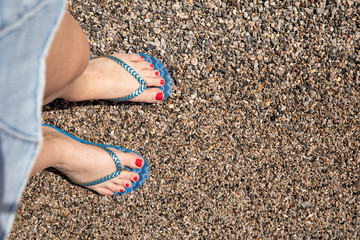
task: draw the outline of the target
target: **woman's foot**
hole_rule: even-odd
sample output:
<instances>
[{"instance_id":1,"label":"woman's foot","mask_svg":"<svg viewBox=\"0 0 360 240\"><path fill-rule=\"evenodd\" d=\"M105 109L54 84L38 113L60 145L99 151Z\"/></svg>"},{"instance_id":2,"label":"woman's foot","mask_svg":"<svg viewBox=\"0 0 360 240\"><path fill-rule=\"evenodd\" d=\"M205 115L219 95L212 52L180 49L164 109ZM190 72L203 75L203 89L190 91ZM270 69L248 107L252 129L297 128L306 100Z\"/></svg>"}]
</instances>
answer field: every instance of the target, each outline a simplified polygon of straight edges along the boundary
<instances>
[{"instance_id":1,"label":"woman's foot","mask_svg":"<svg viewBox=\"0 0 360 240\"><path fill-rule=\"evenodd\" d=\"M113 60L106 58L96 58L91 60L83 74L75 81L71 83L61 90L61 97L70 101L77 101L99 99L113 99L127 96L139 88L139 83L130 73ZM164 99L164 94L158 87L164 86L165 80L161 77L159 77L159 71L155 70L152 64L144 60L144 58L137 54L123 54L117 53L113 55L126 63L138 73L146 82L146 86L151 88L146 90L138 96L129 101L153 103Z\"/></svg>"},{"instance_id":2,"label":"woman's foot","mask_svg":"<svg viewBox=\"0 0 360 240\"><path fill-rule=\"evenodd\" d=\"M47 156L52 157L54 163L50 166L57 169L66 175L72 180L81 183L90 182L103 177L116 171L116 167L114 161L106 151L98 147L91 145L82 143L71 138L50 127L43 127L44 145L43 151L52 151L47 153L42 152L39 156L44 158ZM99 194L111 196L116 192L124 192L126 187L127 188L131 187L133 183L138 181L141 177L135 172L127 171L123 170L120 175L112 179L93 186L87 187L99 193ZM122 165L122 166L134 169L141 168L144 164L143 158L134 153L125 153L113 148L108 148L111 150L117 155Z\"/></svg>"}]
</instances>

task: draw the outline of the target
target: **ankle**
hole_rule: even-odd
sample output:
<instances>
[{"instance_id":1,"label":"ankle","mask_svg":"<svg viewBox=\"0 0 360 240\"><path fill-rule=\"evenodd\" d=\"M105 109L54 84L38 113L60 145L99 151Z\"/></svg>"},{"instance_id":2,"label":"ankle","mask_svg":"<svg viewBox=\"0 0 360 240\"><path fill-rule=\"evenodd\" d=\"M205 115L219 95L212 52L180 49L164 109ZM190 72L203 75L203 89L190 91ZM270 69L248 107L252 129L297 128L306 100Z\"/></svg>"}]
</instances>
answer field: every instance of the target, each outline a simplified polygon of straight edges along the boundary
<instances>
[{"instance_id":1,"label":"ankle","mask_svg":"<svg viewBox=\"0 0 360 240\"><path fill-rule=\"evenodd\" d=\"M39 155L37 158L30 175L33 176L39 172L47 168L56 166L57 165L62 161L60 161L62 153L59 148L59 139L47 129L48 128L43 127L43 138L42 147Z\"/></svg>"}]
</instances>

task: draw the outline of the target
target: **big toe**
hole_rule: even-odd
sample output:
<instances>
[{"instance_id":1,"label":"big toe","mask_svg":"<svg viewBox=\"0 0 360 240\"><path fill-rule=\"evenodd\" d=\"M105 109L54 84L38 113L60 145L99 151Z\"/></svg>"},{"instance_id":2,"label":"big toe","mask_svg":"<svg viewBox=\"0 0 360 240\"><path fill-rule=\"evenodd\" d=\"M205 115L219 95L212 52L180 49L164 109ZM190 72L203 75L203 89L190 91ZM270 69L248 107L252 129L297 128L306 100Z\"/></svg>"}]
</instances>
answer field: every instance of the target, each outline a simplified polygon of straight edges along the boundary
<instances>
[{"instance_id":1,"label":"big toe","mask_svg":"<svg viewBox=\"0 0 360 240\"><path fill-rule=\"evenodd\" d=\"M153 103L162 101L164 98L164 93L158 88L149 88L145 90L141 94L134 98L129 101L133 102L140 102Z\"/></svg>"},{"instance_id":2,"label":"big toe","mask_svg":"<svg viewBox=\"0 0 360 240\"><path fill-rule=\"evenodd\" d=\"M126 153L116 149L115 148L111 148L112 151L116 154L119 159L119 160L123 167L127 167L131 169L138 169L143 167L144 163L144 159L139 155L133 152L130 152Z\"/></svg>"}]
</instances>

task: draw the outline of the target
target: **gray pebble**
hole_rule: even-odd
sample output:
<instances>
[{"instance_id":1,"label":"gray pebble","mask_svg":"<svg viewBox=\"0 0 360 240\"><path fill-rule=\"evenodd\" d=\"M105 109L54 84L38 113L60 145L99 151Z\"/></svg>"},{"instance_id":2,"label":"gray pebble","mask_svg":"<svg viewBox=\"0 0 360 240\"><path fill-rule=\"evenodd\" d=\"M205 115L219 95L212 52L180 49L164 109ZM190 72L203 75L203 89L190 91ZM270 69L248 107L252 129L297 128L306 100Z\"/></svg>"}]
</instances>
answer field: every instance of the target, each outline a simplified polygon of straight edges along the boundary
<instances>
[{"instance_id":1,"label":"gray pebble","mask_svg":"<svg viewBox=\"0 0 360 240\"><path fill-rule=\"evenodd\" d=\"M96 26L96 25L92 25L94 26L91 26L91 30L96 32L100 31L99 27Z\"/></svg>"},{"instance_id":2,"label":"gray pebble","mask_svg":"<svg viewBox=\"0 0 360 240\"><path fill-rule=\"evenodd\" d=\"M304 208L310 208L312 205L310 202L306 201L302 202L299 204Z\"/></svg>"}]
</instances>

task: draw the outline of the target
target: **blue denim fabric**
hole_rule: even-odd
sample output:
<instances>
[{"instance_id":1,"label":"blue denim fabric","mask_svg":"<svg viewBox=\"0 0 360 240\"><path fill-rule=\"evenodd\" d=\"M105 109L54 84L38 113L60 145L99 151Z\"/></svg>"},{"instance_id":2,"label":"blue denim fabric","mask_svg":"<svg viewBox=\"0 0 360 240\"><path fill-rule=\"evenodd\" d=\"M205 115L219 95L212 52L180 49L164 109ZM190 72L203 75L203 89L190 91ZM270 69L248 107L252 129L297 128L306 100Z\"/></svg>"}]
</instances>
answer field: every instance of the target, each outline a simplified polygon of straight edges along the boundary
<instances>
[{"instance_id":1,"label":"blue denim fabric","mask_svg":"<svg viewBox=\"0 0 360 240\"><path fill-rule=\"evenodd\" d=\"M40 149L42 137L41 130L41 109L45 83L45 71L46 57L57 29L64 13L66 0L0 0L0 239L5 239L10 231L18 203L27 181L30 172Z\"/></svg>"}]
</instances>

